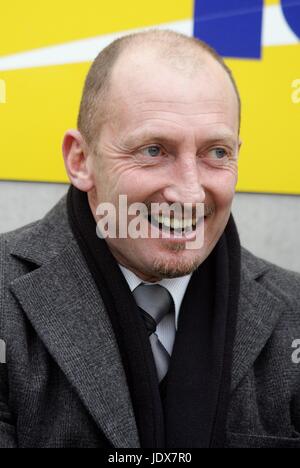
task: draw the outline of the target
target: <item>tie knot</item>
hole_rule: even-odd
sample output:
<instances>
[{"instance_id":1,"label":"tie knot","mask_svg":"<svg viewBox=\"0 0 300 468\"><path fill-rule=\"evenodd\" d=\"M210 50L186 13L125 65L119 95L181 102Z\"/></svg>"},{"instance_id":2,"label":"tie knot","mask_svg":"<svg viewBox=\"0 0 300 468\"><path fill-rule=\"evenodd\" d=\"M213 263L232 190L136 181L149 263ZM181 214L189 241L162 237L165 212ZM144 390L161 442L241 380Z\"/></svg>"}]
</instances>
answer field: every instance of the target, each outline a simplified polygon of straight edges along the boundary
<instances>
[{"instance_id":1,"label":"tie knot","mask_svg":"<svg viewBox=\"0 0 300 468\"><path fill-rule=\"evenodd\" d=\"M160 321L164 318L164 316L171 312L173 307L173 300L168 290L164 287L158 284L150 285L141 283L133 292L134 297L138 306L149 314L158 325Z\"/></svg>"}]
</instances>

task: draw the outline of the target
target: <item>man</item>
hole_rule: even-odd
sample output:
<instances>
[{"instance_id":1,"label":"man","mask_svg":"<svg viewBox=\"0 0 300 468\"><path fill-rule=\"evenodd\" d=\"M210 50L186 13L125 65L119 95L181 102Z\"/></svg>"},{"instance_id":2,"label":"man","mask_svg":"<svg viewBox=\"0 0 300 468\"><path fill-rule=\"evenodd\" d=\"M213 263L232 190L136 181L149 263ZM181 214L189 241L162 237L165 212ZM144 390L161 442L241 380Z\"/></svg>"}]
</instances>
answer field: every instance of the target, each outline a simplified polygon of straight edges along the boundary
<instances>
[{"instance_id":1,"label":"man","mask_svg":"<svg viewBox=\"0 0 300 468\"><path fill-rule=\"evenodd\" d=\"M233 219L230 213L237 180L240 108L239 95L231 73L217 54L202 42L172 32L152 31L126 37L113 43L97 57L87 77L82 99L77 130L67 131L63 144L64 159L71 186L67 196L41 221L1 237L0 337L6 345L1 367L0 410L0 445L4 447L139 447L162 448L223 447L300 447L300 369L293 357L295 340L300 337L300 277L255 257L241 247ZM121 207L121 196L126 196L127 207L139 202L147 208L139 219L141 236L130 235L134 213ZM116 207L115 230L106 235L102 224L105 208ZM191 208L182 215L165 211L172 204ZM106 226L112 222L112 215L107 215ZM196 237L200 239L204 241L191 246ZM127 235L119 235L124 226Z\"/></svg>"}]
</instances>

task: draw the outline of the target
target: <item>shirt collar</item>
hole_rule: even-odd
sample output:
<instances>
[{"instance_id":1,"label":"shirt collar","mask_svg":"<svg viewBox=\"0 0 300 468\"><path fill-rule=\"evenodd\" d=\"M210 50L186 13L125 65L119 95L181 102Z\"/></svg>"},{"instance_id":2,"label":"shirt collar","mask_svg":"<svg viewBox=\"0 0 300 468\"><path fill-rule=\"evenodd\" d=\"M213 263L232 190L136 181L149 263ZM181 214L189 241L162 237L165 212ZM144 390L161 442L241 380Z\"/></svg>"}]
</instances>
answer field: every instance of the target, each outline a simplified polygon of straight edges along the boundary
<instances>
[{"instance_id":1,"label":"shirt collar","mask_svg":"<svg viewBox=\"0 0 300 468\"><path fill-rule=\"evenodd\" d=\"M165 287L169 292L173 298L175 309L175 319L176 329L177 329L179 313L182 301L192 274L187 275L175 278L165 278L155 283L151 283L144 281L140 278L134 273L130 270L123 266L119 264L119 266L130 288L131 292L138 286L142 283L147 284L158 284Z\"/></svg>"}]
</instances>

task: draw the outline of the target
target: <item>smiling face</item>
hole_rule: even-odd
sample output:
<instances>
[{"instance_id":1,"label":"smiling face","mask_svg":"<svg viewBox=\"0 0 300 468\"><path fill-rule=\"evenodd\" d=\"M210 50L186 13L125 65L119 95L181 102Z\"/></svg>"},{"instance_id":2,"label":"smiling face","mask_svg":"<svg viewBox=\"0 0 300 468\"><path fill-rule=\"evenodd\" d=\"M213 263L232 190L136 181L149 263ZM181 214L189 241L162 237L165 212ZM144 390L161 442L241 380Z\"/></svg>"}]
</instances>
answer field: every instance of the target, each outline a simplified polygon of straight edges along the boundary
<instances>
[{"instance_id":1,"label":"smiling face","mask_svg":"<svg viewBox=\"0 0 300 468\"><path fill-rule=\"evenodd\" d=\"M92 159L93 188L89 192L89 202L95 217L97 206L103 202L111 202L118 208L119 195L127 195L129 204L140 201L148 206L154 202L165 202L169 205L173 203L204 203L206 216L204 222L204 242L202 248L196 249L186 249L186 239L138 238L106 239L109 247L117 261L145 280L156 281L164 277L182 276L196 269L210 254L223 232L229 217L237 179L237 159L239 147L238 127L239 123L237 98L229 78L219 63L204 52L200 63L188 72L182 71L160 59L152 50L141 53L126 53L119 58L113 70L108 100L110 111L102 125L97 142L97 153Z\"/></svg>"}]
</instances>

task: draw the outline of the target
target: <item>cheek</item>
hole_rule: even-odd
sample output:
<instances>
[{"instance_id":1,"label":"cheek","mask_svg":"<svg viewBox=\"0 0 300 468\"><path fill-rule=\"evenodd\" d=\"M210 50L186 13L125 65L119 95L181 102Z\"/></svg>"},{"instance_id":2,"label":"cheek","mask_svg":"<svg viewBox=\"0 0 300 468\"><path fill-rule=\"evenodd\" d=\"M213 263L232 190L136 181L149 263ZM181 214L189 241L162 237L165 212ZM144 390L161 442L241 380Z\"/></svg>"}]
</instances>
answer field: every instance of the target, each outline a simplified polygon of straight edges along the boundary
<instances>
[{"instance_id":1,"label":"cheek","mask_svg":"<svg viewBox=\"0 0 300 468\"><path fill-rule=\"evenodd\" d=\"M116 161L106 155L101 156L106 160L95 165L94 171L95 175L95 182L97 190L98 197L104 200L116 200L119 194L126 194L130 185L130 169L124 163L120 161Z\"/></svg>"},{"instance_id":2,"label":"cheek","mask_svg":"<svg viewBox=\"0 0 300 468\"><path fill-rule=\"evenodd\" d=\"M166 174L161 175L156 171L148 169L143 169L135 166L131 168L127 167L120 173L117 182L114 187L115 191L126 194L131 201L147 201L156 193L160 192L166 184L167 179Z\"/></svg>"},{"instance_id":3,"label":"cheek","mask_svg":"<svg viewBox=\"0 0 300 468\"><path fill-rule=\"evenodd\" d=\"M208 189L209 192L212 197L217 209L225 209L229 208L232 202L235 193L235 189L237 181L237 174L231 171L227 171L217 175L215 177L211 177Z\"/></svg>"}]
</instances>

